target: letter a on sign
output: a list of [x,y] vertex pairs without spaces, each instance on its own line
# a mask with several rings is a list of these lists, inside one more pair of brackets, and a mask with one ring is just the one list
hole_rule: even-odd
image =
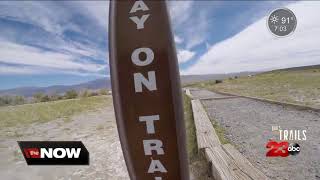
[[179,71],[175,47],[171,30],[167,6],[165,1],[146,0],[124,0],[118,1],[110,1],[109,30],[109,40],[110,64],[113,98],[118,130],[122,148],[130,178],[133,180],[188,180],[189,176],[186,150],[185,135]]

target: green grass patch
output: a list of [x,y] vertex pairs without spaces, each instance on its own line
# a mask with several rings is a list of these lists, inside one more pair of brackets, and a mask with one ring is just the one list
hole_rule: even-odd
[[207,80],[209,81],[204,81],[188,84],[187,84],[183,87],[194,88],[201,88],[205,89],[210,87],[217,82],[214,80]]
[[197,146],[196,131],[193,116],[191,103],[191,99],[186,95],[184,93],[183,97],[184,113],[184,114],[186,129],[187,141],[187,145],[188,155],[190,160],[194,159],[194,158],[197,154]]
[[38,123],[42,123],[57,119],[57,118],[61,118],[67,121],[74,115],[78,113],[98,109],[96,108],[102,107],[107,105],[111,103],[111,98],[107,96],[95,96],[93,97],[82,98],[76,99],[62,100],[49,102],[30,104],[18,105],[16,106],[0,107],[0,127],[2,128],[16,126],[22,126],[37,122]]
[[222,144],[227,144],[231,142],[227,139],[226,140],[225,134],[226,136],[226,130],[222,127],[216,122],[212,122],[214,128],[219,139]]
[[213,90],[235,94],[263,98],[283,102],[291,103],[319,108],[320,108],[320,70],[319,66],[312,68],[306,69],[284,70],[280,70],[263,73],[250,77],[241,77],[237,79],[228,79],[223,81],[223,83],[216,84],[213,82],[203,82],[202,84],[198,83],[193,86],[200,87],[210,90]]

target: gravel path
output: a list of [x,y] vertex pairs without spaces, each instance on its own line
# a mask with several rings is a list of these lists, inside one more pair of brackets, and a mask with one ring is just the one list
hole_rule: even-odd
[[[312,111],[303,111],[292,108],[244,98],[228,98],[224,99],[214,99],[202,101],[211,119],[213,119],[226,129],[227,137],[250,162],[255,166],[262,170],[266,175],[272,179],[302,180],[306,180],[320,179],[320,114]],[[279,135],[271,131],[272,125],[277,126],[281,126],[282,129],[306,129],[307,141],[294,141],[301,146],[301,152],[296,156],[291,156],[283,158],[279,157],[270,158],[265,155],[267,151],[266,144],[270,138],[276,138],[279,142]],[[221,95],[205,90],[191,90],[192,95],[198,98],[209,97],[221,97]]]
[[[128,176],[119,141],[115,121],[113,108],[111,105],[107,107],[96,111],[74,116],[72,121],[68,122],[59,119],[41,124],[33,124],[27,127],[0,129],[0,169],[1,179],[6,180],[23,180],[27,179],[38,180],[67,180],[71,179],[106,180],[122,180],[129,179]],[[74,140],[82,141],[90,153],[90,166],[27,166],[25,161],[16,142],[19,140]],[[18,134],[13,132],[18,132]]]

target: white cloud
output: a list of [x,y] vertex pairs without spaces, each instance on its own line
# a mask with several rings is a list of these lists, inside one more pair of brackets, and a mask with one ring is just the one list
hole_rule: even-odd
[[32,68],[24,67],[17,67],[5,65],[1,65],[0,68],[0,75],[22,74],[33,74],[42,73],[42,70],[40,69],[36,70]]
[[174,26],[177,27],[181,25],[189,19],[192,13],[193,1],[168,1],[169,3],[168,2],[170,16]]
[[107,30],[108,30],[108,26],[109,8],[109,1],[80,1],[76,3],[78,3],[81,4],[82,8],[86,10],[88,14],[89,15],[95,18],[99,24],[101,26]]
[[[78,72],[95,73],[103,69],[105,67],[102,65],[85,62],[81,62],[77,61],[79,57],[75,56],[75,55],[49,51],[45,51],[37,48],[25,45],[16,44],[11,42],[3,41],[3,39],[0,43],[0,62],[3,63],[19,65],[24,65],[31,66],[40,67],[51,70],[53,69],[66,71],[67,72]],[[24,67],[18,66],[21,68],[21,72],[25,71]],[[33,72],[37,71],[33,68]],[[19,68],[17,66],[15,69]]]
[[89,72],[89,73],[84,72],[68,71],[56,69],[52,69],[44,68],[40,66],[18,66],[20,67],[9,65],[1,65],[0,68],[0,75],[34,75],[53,74],[65,74],[81,76],[89,76],[104,77],[108,77],[110,76],[106,74],[96,73]]
[[180,44],[183,42],[183,39],[177,35],[174,36],[175,43]]
[[56,6],[50,2],[28,1],[23,1],[18,3],[6,1],[2,1],[0,4],[0,17],[34,25],[39,27],[49,32],[60,34],[63,32],[63,27],[60,25],[64,22],[68,21],[70,17],[69,11],[63,11],[66,9],[60,9]]
[[195,53],[195,52],[187,50],[185,50],[181,49],[183,50],[178,50],[178,59],[179,63],[184,63],[190,60],[194,57]]
[[198,17],[190,19],[189,23],[185,29],[185,32],[187,39],[186,49],[190,49],[202,43],[206,40],[207,36],[208,26],[208,17],[207,17],[205,12],[201,12],[198,16]]
[[[108,20],[109,2],[107,1],[52,2],[34,1],[16,2],[0,1],[0,18],[17,22],[26,25],[32,25],[32,29],[28,26],[27,34],[21,34],[24,27],[14,27],[10,26],[0,29],[0,53],[1,73],[15,73],[19,74],[24,73],[44,73],[61,71],[61,73],[86,74],[94,74],[101,70],[104,66],[90,61],[87,56],[98,61],[108,63],[107,49],[101,48],[98,35],[102,36],[104,42],[106,40]],[[94,29],[95,34],[85,25],[75,23],[77,18],[84,18],[82,24],[88,21],[98,29]],[[68,37],[63,33],[67,31],[71,31],[76,33],[82,40],[73,39]],[[43,34],[37,34],[38,27],[46,32],[40,31]],[[15,66],[6,66],[2,63],[9,64],[14,64]],[[50,49],[50,51],[44,51],[43,49]],[[20,65],[29,66],[24,67]],[[43,48],[37,48],[38,46]]]
[[185,74],[204,74],[225,73],[245,71],[256,71],[308,65],[320,64],[320,24],[316,23],[320,18],[320,2],[313,1],[311,2],[305,1],[295,3],[288,6],[296,15],[298,23],[296,31],[288,37],[282,38],[277,38],[270,33],[266,26],[266,17],[263,18],[251,25],[236,35],[222,42],[212,46],[205,54],[201,56],[197,63],[183,72]]
[[177,35],[182,38],[185,43],[185,48],[190,49],[204,42],[206,38],[207,33],[208,29],[208,18],[206,10],[206,5],[205,7],[206,2],[199,1],[195,3],[195,1],[169,1],[169,10],[173,28]]
[[101,25],[101,27],[107,29],[108,21],[109,1],[84,1],[62,2],[38,1],[22,1],[17,3],[10,1],[0,1],[0,17],[7,19],[10,19],[37,26],[49,32],[57,34],[61,34],[68,29],[77,30],[81,31],[81,27],[77,26],[76,24],[72,23],[72,18],[76,15],[80,14],[91,17],[96,20],[96,23]]

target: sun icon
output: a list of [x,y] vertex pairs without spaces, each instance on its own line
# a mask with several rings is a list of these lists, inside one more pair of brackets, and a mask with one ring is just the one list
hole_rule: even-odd
[[274,15],[270,17],[270,21],[274,24],[278,22],[279,18],[278,20],[278,16]]

